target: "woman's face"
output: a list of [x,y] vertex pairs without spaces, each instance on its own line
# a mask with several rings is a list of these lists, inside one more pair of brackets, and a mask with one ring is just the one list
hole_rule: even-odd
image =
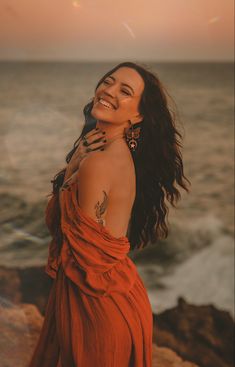
[[[129,119],[133,123],[140,122],[143,118],[138,111],[138,107],[144,87],[144,81],[137,71],[128,67],[121,67],[111,74],[100,84],[95,93],[94,102],[91,114],[95,119],[120,125],[124,124],[127,125]],[[103,105],[100,98],[109,103],[108,106]]]

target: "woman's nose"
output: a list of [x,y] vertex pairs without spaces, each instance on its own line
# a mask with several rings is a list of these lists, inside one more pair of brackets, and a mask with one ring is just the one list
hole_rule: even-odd
[[116,89],[117,87],[114,85],[108,85],[110,86],[106,86],[104,90],[104,92],[113,97],[114,98],[117,92]]

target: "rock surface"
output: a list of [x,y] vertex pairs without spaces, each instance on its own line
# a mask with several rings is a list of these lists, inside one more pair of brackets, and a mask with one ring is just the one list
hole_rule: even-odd
[[154,331],[153,340],[159,346],[169,347],[183,358],[194,362],[203,367],[234,367],[234,321],[228,312],[216,309],[213,305],[196,306],[187,303],[183,298],[179,298],[177,306],[154,316]]
[[21,304],[17,306],[5,302],[4,305],[0,304],[0,331],[1,329],[0,338],[0,367],[27,367],[30,356],[37,341],[43,321],[43,317],[36,306],[31,304]]
[[175,352],[168,348],[163,347],[159,347],[155,344],[153,344],[153,366],[151,367],[199,367],[199,366],[193,363],[187,361],[183,361]]
[[45,314],[46,299],[47,300],[52,282],[52,280],[44,271],[45,267],[29,267],[25,269],[17,268],[8,268],[0,265],[0,294],[1,298],[5,298],[9,301],[17,305],[21,303],[28,303],[35,304],[43,315]]

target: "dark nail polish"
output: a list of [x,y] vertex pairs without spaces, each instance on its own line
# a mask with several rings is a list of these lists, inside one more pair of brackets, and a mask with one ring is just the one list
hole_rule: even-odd
[[108,140],[104,139],[103,142],[106,142]]
[[101,148],[101,151],[105,150],[103,149],[105,148]]
[[105,134],[104,130],[102,133]]
[[99,130],[98,126],[97,128],[96,126],[95,130]]

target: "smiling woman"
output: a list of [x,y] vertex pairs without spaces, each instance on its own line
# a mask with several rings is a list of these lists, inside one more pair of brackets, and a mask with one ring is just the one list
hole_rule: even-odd
[[[127,256],[130,248],[141,248],[151,241],[167,235],[167,227],[165,221],[167,207],[164,200],[165,196],[173,205],[180,195],[174,184],[177,183],[187,190],[184,180],[182,160],[176,135],[180,136],[175,126],[167,105],[167,101],[160,82],[156,76],[139,65],[127,62],[118,65],[104,76],[97,85],[93,100],[84,107],[85,125],[80,136],[66,158],[68,165],[56,175],[53,181],[53,191],[46,210],[46,222],[52,236],[46,272],[54,280],[47,306],[43,327],[29,367],[152,367],[152,344],[153,320],[151,306],[144,284],[133,261]],[[104,148],[100,149],[99,140],[95,127],[102,130],[106,136]],[[89,149],[88,154],[84,151],[85,147]]]

